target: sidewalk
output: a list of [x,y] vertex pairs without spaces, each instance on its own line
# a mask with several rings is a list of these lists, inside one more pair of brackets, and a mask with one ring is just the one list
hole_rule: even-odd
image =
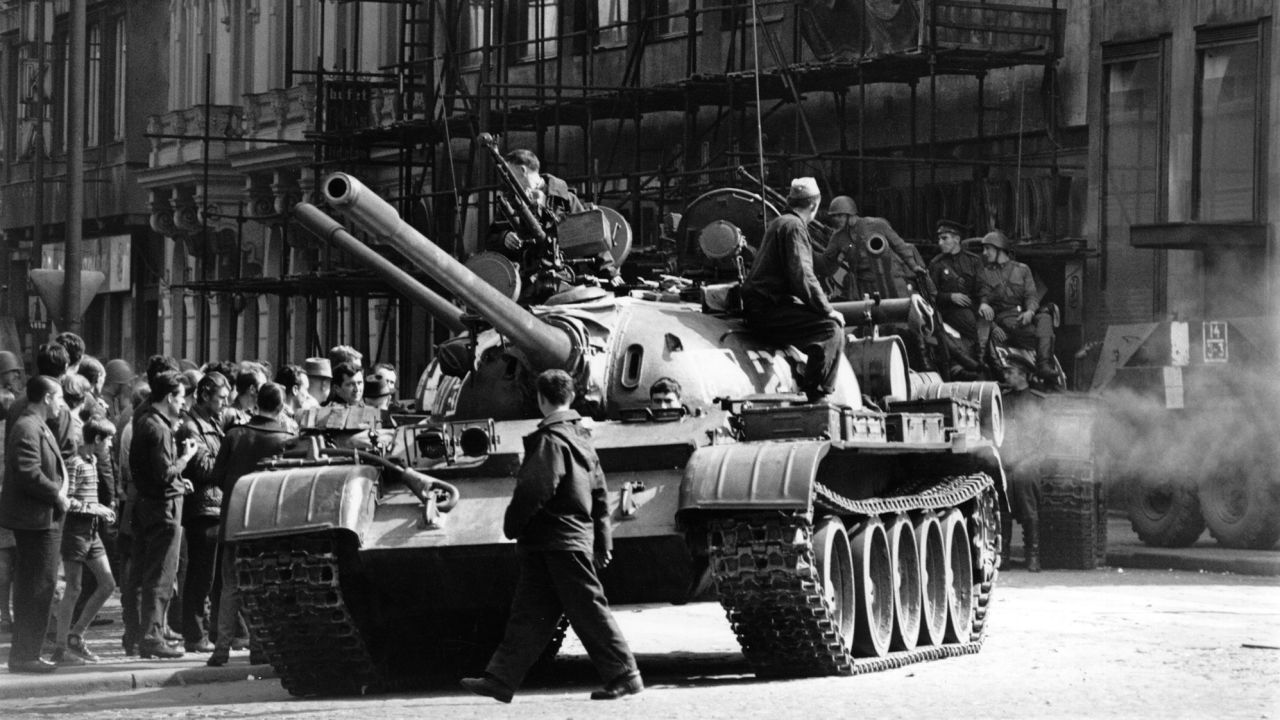
[[[53,673],[45,675],[11,674],[6,671],[11,639],[10,634],[0,634],[0,699],[75,695],[108,691],[128,691],[142,688],[264,679],[274,683],[275,673],[269,665],[249,665],[249,650],[232,651],[230,662],[220,668],[206,667],[207,654],[188,653],[180,659],[168,660],[145,659],[125,656],[121,642],[123,630],[122,614],[118,593],[110,598],[98,617],[112,619],[112,624],[88,628],[85,639],[87,646],[102,659],[99,663],[80,666],[60,667]],[[43,652],[42,657],[49,659],[50,652]]]
[[[229,663],[219,669],[205,666],[208,655],[189,653],[181,659],[165,661],[126,657],[120,644],[123,627],[118,596],[114,596],[99,616],[113,619],[113,624],[90,628],[85,641],[103,660],[97,664],[60,668],[50,675],[20,675],[6,673],[9,644],[9,635],[0,635],[0,699],[84,694],[93,692],[134,690],[140,688],[251,680],[275,681],[275,673],[269,665],[249,665],[248,650],[233,652]],[[1192,548],[1168,549],[1146,547],[1140,542],[1124,516],[1112,515],[1108,519],[1107,564],[1112,567],[1151,569],[1169,569],[1194,572],[1227,573],[1280,577],[1280,550],[1256,551],[1222,549],[1206,534]],[[1015,532],[1012,572],[1022,572],[1021,532]],[[1046,570],[1047,574],[1063,576],[1082,571]]]

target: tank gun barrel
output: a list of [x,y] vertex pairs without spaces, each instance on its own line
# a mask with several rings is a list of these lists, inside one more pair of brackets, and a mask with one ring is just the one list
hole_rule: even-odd
[[538,369],[562,368],[573,372],[576,358],[580,356],[579,349],[567,331],[543,321],[479,277],[403,220],[389,204],[357,179],[345,173],[333,173],[323,179],[322,190],[327,202],[365,230],[382,237],[405,258],[475,311],[523,351],[531,364]]
[[296,205],[294,211],[296,220],[305,228],[319,237],[337,246],[371,269],[405,297],[425,310],[456,334],[468,329],[462,319],[463,311],[354,237],[339,223],[313,205],[304,202]]

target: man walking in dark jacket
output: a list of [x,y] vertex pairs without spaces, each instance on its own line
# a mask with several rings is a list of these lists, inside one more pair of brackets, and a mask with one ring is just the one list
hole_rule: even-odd
[[[220,514],[223,521],[224,533],[234,486],[241,477],[255,470],[258,461],[283,452],[297,436],[283,423],[284,387],[268,381],[258,389],[257,412],[246,424],[232,427],[227,433],[218,452],[211,474],[212,479],[222,489],[222,505]],[[236,629],[236,620],[241,603],[234,563],[235,549],[224,534],[220,547],[220,566],[222,582],[218,608],[216,644],[206,665],[217,667],[227,663]]]
[[472,692],[508,703],[552,637],[561,615],[566,616],[606,685],[591,694],[591,699],[614,699],[643,691],[643,684],[633,656],[611,613],[596,571],[612,561],[612,542],[605,480],[594,448],[577,412],[568,409],[574,398],[573,380],[562,370],[548,370],[537,376],[538,405],[545,418],[524,441],[525,456],[517,475],[517,484],[504,518],[504,535],[516,540],[520,574],[504,639],[490,661],[484,677],[462,679],[462,686]]

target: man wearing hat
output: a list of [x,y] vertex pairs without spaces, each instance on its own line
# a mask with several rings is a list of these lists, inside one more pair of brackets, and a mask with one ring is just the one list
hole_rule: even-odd
[[977,311],[979,290],[979,280],[983,267],[982,259],[977,255],[962,249],[961,240],[968,227],[956,221],[940,218],[936,232],[940,252],[929,264],[928,272],[937,290],[936,305],[944,321],[961,335],[961,353],[952,358],[966,370],[977,370],[981,354],[978,339]]
[[807,357],[802,389],[812,402],[822,402],[834,391],[838,362],[844,343],[843,316],[833,308],[814,271],[808,224],[813,219],[821,199],[816,181],[811,177],[802,177],[792,181],[787,199],[789,211],[770,223],[742,288],[741,294],[746,322],[754,330],[762,333],[779,343],[796,345]]
[[991,333],[997,342],[1036,351],[1036,374],[1046,381],[1053,382],[1057,376],[1053,358],[1054,333],[1052,316],[1046,312],[1039,312],[1040,308],[1036,284],[1029,267],[1012,259],[1008,253],[1011,246],[1009,239],[998,229],[983,236],[982,242],[985,265],[979,279],[979,317],[993,323]]
[[329,359],[320,357],[312,357],[305,359],[303,368],[308,378],[308,392],[318,406],[326,402],[329,398],[333,376]]

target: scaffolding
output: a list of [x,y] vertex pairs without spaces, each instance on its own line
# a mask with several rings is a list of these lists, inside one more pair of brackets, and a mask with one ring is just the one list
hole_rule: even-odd
[[[398,61],[376,73],[308,70],[317,86],[316,158],[321,166],[395,166],[402,213],[422,209],[426,232],[460,253],[463,234],[486,226],[495,183],[472,139],[483,131],[528,137],[544,163],[593,201],[615,207],[628,217],[641,239],[653,239],[662,213],[678,212],[705,190],[737,184],[736,168],[751,165],[755,176],[776,183],[794,174],[816,174],[827,187],[860,197],[862,205],[886,217],[907,237],[929,237],[936,218],[963,216],[979,230],[998,225],[1025,239],[1057,241],[1062,235],[1057,203],[1041,198],[1058,186],[1060,168],[1052,120],[1056,115],[1055,63],[1061,57],[1065,15],[1054,0],[1036,5],[997,4],[975,0],[920,0],[889,5],[868,1],[840,11],[825,3],[737,0],[637,3],[635,17],[599,17],[599,10],[628,5],[604,2],[350,0],[352,4],[394,2],[401,13]],[[1043,67],[1043,127],[1017,136],[1046,138],[1047,159],[954,158],[940,152],[937,93],[941,77],[962,76],[976,83],[972,144],[987,142],[985,84],[988,72],[1020,66]],[[907,86],[910,119],[904,140],[870,151],[867,86],[887,83]],[[645,127],[663,112],[679,116],[680,133],[661,154],[645,144]],[[367,110],[372,92],[393,93],[397,112],[389,122],[371,123]],[[809,106],[824,96],[839,132],[811,123]],[[950,196],[938,179],[955,176],[958,168],[969,175],[967,197]],[[985,186],[994,169],[1014,166],[1015,182],[997,188]],[[928,128],[917,127],[919,95],[928,94]],[[765,124],[793,126],[789,139],[761,132]],[[1022,173],[1037,173],[1046,188],[1022,187]],[[1027,217],[1032,206],[1044,217]]]

